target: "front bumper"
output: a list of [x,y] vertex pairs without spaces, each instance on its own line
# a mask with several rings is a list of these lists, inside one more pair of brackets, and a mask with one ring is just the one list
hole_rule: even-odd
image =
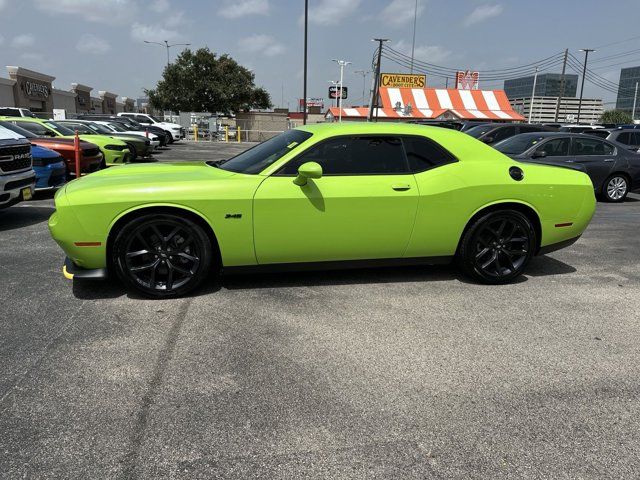
[[0,176],[0,208],[5,208],[24,200],[23,190],[29,189],[29,197],[33,194],[36,178],[35,172],[32,170],[26,170],[28,171],[13,174],[9,174]]
[[66,257],[63,265],[63,273],[64,277],[70,280],[76,279],[91,280],[103,280],[107,278],[107,271],[105,268],[91,269],[84,269],[76,265],[69,257]]
[[33,167],[36,174],[36,182],[35,189],[40,190],[55,189],[61,187],[66,181],[66,167],[63,161],[43,166],[35,166]]

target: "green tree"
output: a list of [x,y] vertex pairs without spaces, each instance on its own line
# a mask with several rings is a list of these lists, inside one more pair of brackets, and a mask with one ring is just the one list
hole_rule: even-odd
[[234,59],[227,55],[218,56],[207,48],[201,48],[195,51],[185,49],[177,58],[175,62],[165,67],[162,78],[153,89],[145,90],[153,107],[161,110],[182,111],[199,111],[218,112],[228,114],[253,108],[268,108],[272,105],[267,91],[255,86],[253,73],[237,63]]
[[600,118],[600,123],[613,124],[628,124],[633,123],[632,116],[628,113],[624,111],[614,109],[614,110],[606,110]]

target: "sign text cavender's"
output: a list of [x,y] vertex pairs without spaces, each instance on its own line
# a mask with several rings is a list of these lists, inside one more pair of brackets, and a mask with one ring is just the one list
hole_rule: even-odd
[[418,74],[387,73],[386,73],[381,73],[380,84],[382,87],[403,88],[425,88],[426,84],[426,75]]

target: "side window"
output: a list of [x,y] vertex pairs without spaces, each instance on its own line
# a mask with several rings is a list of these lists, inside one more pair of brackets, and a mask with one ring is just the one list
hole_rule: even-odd
[[43,126],[37,123],[31,122],[11,122],[39,136],[49,136],[51,135],[50,131]]
[[434,141],[426,138],[416,137],[403,137],[403,141],[410,171],[414,173],[421,172],[436,167],[458,161],[451,154]]
[[141,123],[149,123],[149,122],[148,118],[143,115],[136,115],[135,117],[136,121],[140,122]]
[[521,125],[519,128],[520,133],[532,133],[542,131],[544,130],[535,126],[525,125]]
[[632,144],[631,138],[632,132],[621,132],[616,139],[616,141],[623,144],[628,145]]
[[596,139],[582,138],[574,138],[573,149],[573,155],[585,156],[614,155],[614,147],[607,143]]
[[362,137],[340,137],[321,142],[287,163],[277,174],[282,175],[295,175],[300,165],[307,162],[316,162],[322,166],[323,175],[364,175],[387,174],[402,174],[409,173],[401,141],[398,137],[376,136],[364,136]]
[[640,145],[640,132],[634,132],[633,131],[630,145]]
[[567,156],[569,153],[570,138],[557,138],[549,141],[540,146],[537,150],[539,152],[544,151],[547,156]]
[[493,143],[497,142],[506,138],[514,136],[516,132],[516,128],[513,126],[508,126],[504,127],[501,127],[491,134],[489,136],[493,137]]

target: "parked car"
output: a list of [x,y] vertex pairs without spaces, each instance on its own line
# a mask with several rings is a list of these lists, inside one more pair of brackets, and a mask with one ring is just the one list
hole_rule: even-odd
[[540,125],[535,124],[493,123],[487,123],[474,126],[463,132],[487,144],[493,144],[513,136],[524,133],[550,131],[555,131],[554,129]]
[[541,165],[515,162],[485,144],[455,130],[394,123],[349,123],[317,124],[286,131],[224,162],[134,164],[98,172],[68,185],[56,198],[56,210],[49,221],[51,234],[67,255],[64,269],[66,278],[105,278],[111,269],[127,286],[149,296],[164,297],[183,295],[195,288],[211,273],[285,269],[330,268],[350,266],[441,263],[455,259],[466,274],[479,281],[490,284],[507,283],[522,274],[533,255],[552,251],[575,242],[585,230],[596,208],[591,180],[584,172]]
[[31,150],[33,161],[33,166],[36,176],[35,190],[47,190],[58,189],[66,183],[67,175],[67,169],[63,157],[58,153],[48,148],[36,145],[32,145]]
[[636,152],[640,152],[640,130],[636,129],[616,129],[612,130],[603,130],[608,134],[605,139],[619,143],[623,145],[628,149]]
[[121,112],[116,115],[123,117],[134,119],[139,123],[143,125],[153,125],[164,129],[168,135],[168,144],[186,137],[186,130],[178,124],[163,121],[151,115],[139,113]]
[[159,136],[149,131],[131,130],[127,128],[125,124],[113,121],[96,120],[93,123],[99,126],[107,132],[111,132],[116,134],[116,136],[133,136],[147,140],[148,140],[151,147],[149,154],[155,149],[160,147],[160,143]]
[[129,131],[137,131],[141,133],[146,134],[147,131],[157,136],[160,143],[159,147],[165,147],[168,143],[168,133],[162,128],[151,125],[142,125],[131,118],[113,115],[101,114],[84,114],[78,115],[78,119],[94,121],[105,121],[117,123],[121,125]]
[[560,127],[559,126],[558,131],[572,133],[593,133],[593,131],[604,128],[603,126],[599,125],[564,125]]
[[[99,135],[80,135],[80,139],[96,144],[103,156],[103,162],[102,167],[126,163],[129,158],[129,151],[126,143],[122,141],[109,136]],[[11,117],[0,117],[0,120],[10,121],[39,136],[71,138],[75,138],[75,132],[61,124],[51,120],[44,120],[33,118]]]
[[5,208],[24,200],[31,200],[34,191],[36,175],[32,167],[31,145],[24,137],[12,131],[0,126],[0,208]]
[[87,121],[81,120],[61,120],[56,122],[74,131],[76,130],[83,135],[95,135],[108,136],[119,139],[126,143],[129,151],[129,156],[128,161],[134,162],[138,157],[143,158],[150,156],[153,149],[150,140],[138,135],[134,135],[120,134],[109,129],[102,125]]
[[[75,148],[73,139],[58,137],[54,138],[48,137],[39,137],[33,133],[13,123],[4,121],[0,121],[0,126],[12,131],[26,138],[31,144],[47,148],[57,152],[65,161],[67,177],[75,176]],[[103,157],[97,145],[84,141],[80,141],[81,157],[81,173],[90,173],[99,170],[103,160]]]
[[24,108],[12,107],[0,107],[0,116],[8,116],[27,117],[36,118],[36,115],[32,113],[29,109]]
[[607,202],[623,202],[629,192],[640,188],[640,155],[629,151],[621,145],[588,135],[582,134],[540,132],[515,136],[494,145],[497,150],[509,156],[515,160],[564,166],[575,164],[582,165],[592,181],[595,193]]

